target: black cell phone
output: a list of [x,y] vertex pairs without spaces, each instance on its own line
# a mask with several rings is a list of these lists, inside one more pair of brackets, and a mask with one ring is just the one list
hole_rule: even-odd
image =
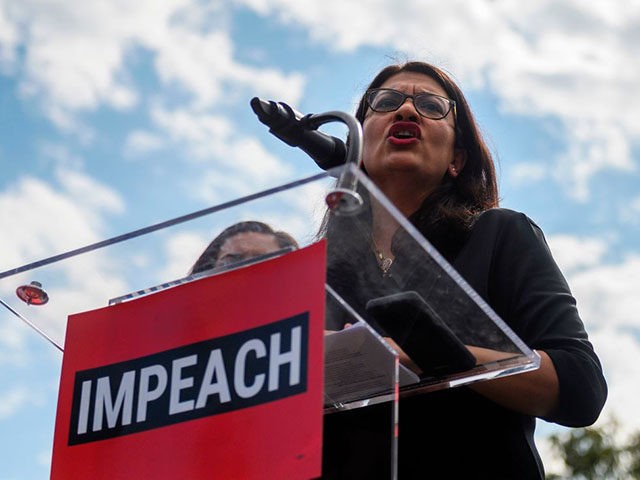
[[475,366],[476,359],[461,341],[445,323],[434,309],[416,291],[407,291],[370,300],[366,306],[366,311],[385,333],[395,341],[403,350],[422,370],[424,376],[442,376],[467,370]]

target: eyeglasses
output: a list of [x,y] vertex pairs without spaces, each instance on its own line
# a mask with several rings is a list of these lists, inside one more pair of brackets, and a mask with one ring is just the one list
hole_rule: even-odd
[[416,109],[419,114],[424,117],[435,120],[441,119],[447,116],[449,112],[453,109],[455,118],[456,112],[456,102],[448,98],[430,93],[420,93],[413,95],[409,95],[393,89],[380,88],[370,90],[367,94],[366,99],[369,106],[374,112],[383,113],[396,111],[403,105],[407,98],[411,98]]

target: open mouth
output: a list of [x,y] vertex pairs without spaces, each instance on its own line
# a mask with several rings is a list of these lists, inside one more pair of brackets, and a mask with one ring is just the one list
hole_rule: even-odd
[[406,141],[416,140],[420,138],[420,130],[417,124],[410,122],[395,122],[391,127],[388,133],[388,137],[393,140]]

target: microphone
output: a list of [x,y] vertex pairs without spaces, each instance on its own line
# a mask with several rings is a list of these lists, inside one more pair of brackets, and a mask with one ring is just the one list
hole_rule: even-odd
[[312,158],[321,169],[326,170],[342,165],[346,162],[346,156],[347,152],[345,142],[333,136],[317,131],[303,121],[311,116],[304,116],[283,102],[265,101],[254,97],[250,102],[252,109],[261,122],[269,127],[269,132],[289,145],[300,148]]

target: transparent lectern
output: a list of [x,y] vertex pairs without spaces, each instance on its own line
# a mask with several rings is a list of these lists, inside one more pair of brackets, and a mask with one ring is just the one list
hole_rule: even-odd
[[[344,166],[259,193],[141,229],[0,273],[0,291],[4,314],[28,323],[62,352],[65,348],[65,332],[68,315],[134,300],[204,278],[220,275],[291,253],[291,249],[277,250],[255,258],[246,258],[191,275],[190,268],[209,242],[223,229],[240,221],[259,220],[293,236],[301,248],[326,238],[327,252],[324,397],[325,435],[329,435],[350,410],[379,408],[381,444],[385,450],[381,464],[390,478],[395,478],[399,403],[404,396],[423,395],[431,391],[536,369],[540,359],[518,338],[352,162]],[[393,264],[381,266],[372,241],[373,227],[393,232]],[[501,352],[501,360],[478,365],[468,347],[480,347]],[[325,465],[331,464],[333,447],[325,437]],[[399,362],[398,348],[413,361],[408,366]],[[339,186],[346,180],[355,188],[346,191]],[[346,204],[346,209],[333,208],[338,201]]]

